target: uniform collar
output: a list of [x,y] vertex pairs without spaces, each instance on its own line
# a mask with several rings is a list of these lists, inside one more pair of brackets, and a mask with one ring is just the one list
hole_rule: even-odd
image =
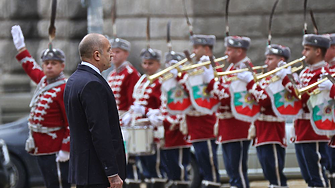
[[322,61],[321,61],[315,64],[309,66],[311,72],[312,71],[313,71],[321,68],[327,66],[327,64],[324,60]]
[[124,61],[119,67],[114,70],[118,73],[119,73],[130,63],[128,61]]
[[242,59],[242,60],[235,64],[234,65],[235,68],[241,68],[239,69],[243,68],[246,68],[245,64],[243,63],[251,60],[246,56],[246,57]]
[[61,72],[56,78],[48,79],[46,79],[48,85],[49,84],[54,83],[54,82],[65,79],[65,76],[63,72]]

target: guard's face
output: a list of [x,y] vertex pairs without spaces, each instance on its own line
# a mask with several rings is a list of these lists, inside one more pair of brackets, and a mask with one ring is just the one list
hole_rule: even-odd
[[156,60],[148,59],[144,59],[141,64],[143,69],[145,73],[146,74],[148,75],[152,75],[156,73],[160,68],[160,62]]
[[206,55],[206,51],[205,46],[199,45],[193,45],[193,52],[195,55],[196,61],[200,61],[200,58],[204,55]]
[[276,55],[266,55],[266,58],[265,63],[267,66],[267,70],[270,71],[274,69],[278,66],[278,64],[283,58],[280,57]]
[[318,62],[315,62],[315,61],[317,54],[317,48],[313,47],[314,46],[304,45],[304,50],[303,48],[302,55],[304,55],[306,57],[305,62],[310,65],[312,65],[313,64]]
[[335,45],[331,45],[330,48],[328,48],[326,53],[325,56],[324,60],[329,63],[332,61],[335,56]]
[[114,55],[112,59],[112,63],[116,66],[120,66],[123,62],[127,60],[129,54],[128,51],[118,48],[114,48],[112,49],[113,55]]
[[46,76],[47,79],[52,79],[58,77],[63,70],[64,70],[65,64],[63,62],[54,60],[47,60],[43,62],[42,67],[43,71]]
[[225,51],[225,55],[227,55],[228,56],[227,61],[227,62],[232,63],[237,63],[237,61],[235,60],[240,54],[240,50],[242,49],[227,46]]

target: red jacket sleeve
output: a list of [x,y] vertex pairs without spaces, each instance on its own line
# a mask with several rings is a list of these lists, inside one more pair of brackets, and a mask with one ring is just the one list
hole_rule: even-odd
[[44,72],[43,72],[41,67],[36,63],[35,59],[33,59],[28,50],[25,50],[18,54],[17,54],[16,58],[21,64],[23,68],[30,78],[31,78],[37,85],[44,76]]
[[[70,152],[70,131],[68,122],[67,118],[64,104],[64,100],[63,95],[60,95],[59,100],[58,98],[58,103],[60,107],[62,115],[62,117],[64,121],[64,126],[66,131],[65,131],[62,142],[61,150]],[[62,93],[64,93],[65,85],[64,83],[64,87],[62,89]]]
[[133,93],[134,87],[139,79],[140,77],[139,73],[136,71],[132,72],[129,76],[129,78],[127,78],[127,81],[125,85],[127,90],[127,104],[129,104],[129,106],[133,104],[135,100],[132,95]]

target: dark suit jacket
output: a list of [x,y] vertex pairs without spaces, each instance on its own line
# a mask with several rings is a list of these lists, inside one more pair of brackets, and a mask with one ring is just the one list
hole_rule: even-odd
[[122,135],[119,123],[118,113],[113,93],[110,87],[102,76],[88,66],[82,65],[78,65],[77,69],[70,77],[67,82],[64,93],[64,101],[70,129],[70,155],[69,178],[69,182],[79,185],[104,184],[109,185],[107,177],[114,174],[118,174],[124,181],[125,177],[125,153]]

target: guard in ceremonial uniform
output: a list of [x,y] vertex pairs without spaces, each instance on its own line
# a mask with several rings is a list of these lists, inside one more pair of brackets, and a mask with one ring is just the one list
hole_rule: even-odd
[[[305,92],[301,97],[301,101],[303,105],[303,113],[294,121],[295,133],[295,142],[296,154],[302,175],[309,187],[328,187],[328,181],[325,172],[325,168],[328,159],[326,149],[327,151],[327,142],[330,140],[325,136],[317,135],[313,129],[310,120],[311,116],[306,103],[310,96]],[[330,40],[328,36],[317,35],[313,34],[306,34],[303,38],[303,43],[304,49],[302,53],[306,58],[305,62],[309,65],[299,74],[299,83],[297,83],[301,88],[310,85],[320,79],[323,74],[330,73],[327,64],[324,60],[326,52],[330,45]],[[296,95],[292,84],[286,75],[283,80],[283,86],[289,90],[294,95],[298,98]],[[290,69],[283,69],[276,74],[286,74],[291,72]]]
[[[187,140],[186,132],[181,130],[185,130],[185,126],[184,115],[169,115],[167,108],[167,95],[162,94],[161,98],[162,100],[161,113],[163,117],[162,125],[164,126],[164,145],[162,149],[164,150],[163,155],[164,161],[166,161],[166,168],[169,181],[168,187],[175,188],[189,188],[190,182],[188,178],[187,168],[190,163],[190,155],[191,157],[190,148],[191,144]],[[165,63],[166,67],[170,66],[185,58],[181,53],[177,53],[173,51],[169,51],[165,56]],[[159,117],[152,113],[153,114],[148,117],[152,124],[159,121]]]
[[[247,89],[253,96],[261,107],[261,114],[255,123],[256,135],[255,133],[254,144],[257,150],[257,156],[262,167],[264,176],[270,183],[269,187],[287,187],[287,180],[283,172],[285,161],[285,149],[287,145],[285,131],[285,120],[276,116],[272,109],[271,100],[265,89],[270,84],[272,76],[270,76],[259,81],[259,83],[255,83],[252,73],[250,71],[239,73],[241,78],[247,83]],[[267,46],[265,54],[266,58],[265,63],[267,65],[268,72],[286,63],[290,56],[290,49],[287,47],[275,44]]]
[[[145,72],[138,81],[135,86],[133,94],[133,97],[135,100],[134,104],[130,107],[130,112],[123,116],[122,120],[124,125],[129,125],[131,118],[132,114],[139,114],[140,117],[143,118],[149,117],[151,110],[159,109],[161,106],[161,79],[156,79],[152,84],[147,80],[147,76],[153,75],[160,70],[161,51],[150,48],[142,50],[141,54],[142,62],[142,67]],[[142,166],[144,178],[148,188],[164,188],[165,184],[167,180],[162,172],[163,170],[163,164],[159,143],[159,139],[156,139],[157,143],[156,153],[153,155],[143,156],[139,156],[140,161]]]
[[[335,188],[335,145],[334,141],[335,137],[333,135],[331,141],[329,144],[330,148],[329,146],[327,149],[329,157],[329,161],[327,169],[329,173],[328,177],[332,188]],[[328,49],[324,59],[328,64],[330,73],[333,74],[335,73],[335,34],[330,34],[329,36],[331,41],[331,45]],[[334,100],[335,92],[335,87],[331,81],[326,81],[318,85],[321,90],[330,90],[332,91],[330,94],[332,99],[333,98]],[[331,88],[333,87],[334,89]]]
[[132,97],[133,89],[138,80],[139,80],[140,76],[139,72],[133,67],[131,63],[127,61],[131,47],[131,44],[125,40],[120,38],[116,38],[111,41],[112,51],[114,55],[112,62],[114,65],[115,69],[108,75],[107,80],[114,94],[117,106],[119,111],[119,115],[122,116],[125,112],[129,110],[130,106],[133,104],[134,100]]
[[335,73],[335,33],[329,35],[331,41],[331,45],[328,49],[324,59],[328,64],[330,72],[333,73]]
[[[112,62],[114,65],[114,70],[108,75],[107,80],[113,92],[119,113],[121,117],[125,112],[129,110],[130,106],[133,104],[134,100],[132,97],[134,87],[138,80],[139,80],[140,76],[139,72],[133,67],[131,63],[127,61],[131,47],[131,43],[126,40],[119,38],[117,38],[110,41],[112,49],[113,54],[114,54]],[[131,187],[130,183],[131,184],[136,184],[139,188],[140,181],[136,164],[136,157],[131,155],[128,159],[127,170],[127,179],[125,180],[124,187]],[[120,123],[122,124],[122,120]]]
[[[249,181],[247,175],[247,164],[248,152],[250,145],[250,141],[248,138],[248,131],[250,126],[249,122],[242,121],[235,118],[232,113],[231,106],[231,97],[229,87],[231,80],[225,81],[221,78],[218,82],[213,79],[213,73],[204,74],[209,83],[207,91],[218,98],[221,102],[218,112],[219,123],[218,130],[217,142],[222,143],[223,157],[226,170],[230,179],[229,182],[232,187],[245,188],[249,188]],[[236,70],[237,69],[246,68],[245,62],[252,66],[253,66],[250,60],[247,56],[247,51],[250,45],[250,38],[238,36],[230,36],[225,38],[225,45],[226,49],[225,54],[229,56],[227,60],[230,64],[226,71]],[[236,75],[229,75],[228,79],[232,77],[236,77]]]
[[[214,135],[214,129],[217,119],[215,113],[211,114],[206,114],[202,112],[198,111],[194,109],[186,114],[186,121],[189,139],[193,146],[195,151],[196,160],[199,165],[200,173],[203,178],[202,184],[202,188],[213,188],[220,187],[220,177],[218,171],[218,165],[216,152],[217,150],[217,144],[215,143],[216,135]],[[216,39],[214,35],[194,35],[190,38],[193,45],[193,52],[195,55],[196,60],[200,63],[204,61],[209,61],[209,56],[213,56],[213,52],[212,52]],[[177,77],[178,82],[186,88],[185,84],[188,78],[188,74],[184,74],[180,77]],[[206,70],[205,72],[202,74],[206,74]],[[209,69],[212,70],[211,66]]]
[[24,39],[20,26],[17,25],[12,27],[11,33],[13,38],[14,44],[19,53],[16,57],[29,77],[37,84],[38,84],[30,104],[31,110],[28,121],[29,130],[29,136],[26,142],[26,151],[32,155],[36,156],[37,161],[43,176],[46,188],[57,188],[61,187],[66,188],[70,188],[71,186],[68,182],[68,176],[70,141],[69,129],[63,100],[63,94],[66,82],[63,72],[65,65],[65,57],[63,52],[58,49],[47,49],[42,52],[41,56],[42,64],[42,69],[31,56],[25,46]]

